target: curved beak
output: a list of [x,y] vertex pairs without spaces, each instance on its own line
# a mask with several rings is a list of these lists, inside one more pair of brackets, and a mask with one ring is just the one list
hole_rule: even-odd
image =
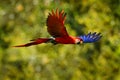
[[80,44],[83,44],[83,42],[84,41],[80,40]]

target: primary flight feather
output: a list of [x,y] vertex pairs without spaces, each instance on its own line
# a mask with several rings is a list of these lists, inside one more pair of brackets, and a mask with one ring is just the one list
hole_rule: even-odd
[[59,12],[57,8],[56,12],[55,13],[52,9],[52,13],[49,13],[47,20],[47,29],[50,35],[54,37],[59,37],[68,36],[68,34],[64,25],[65,20],[66,16],[66,15],[63,10]]

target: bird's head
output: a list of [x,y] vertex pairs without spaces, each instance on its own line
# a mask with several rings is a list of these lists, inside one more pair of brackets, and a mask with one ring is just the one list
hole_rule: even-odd
[[76,38],[75,43],[78,44],[82,44],[83,42],[84,41],[80,38]]

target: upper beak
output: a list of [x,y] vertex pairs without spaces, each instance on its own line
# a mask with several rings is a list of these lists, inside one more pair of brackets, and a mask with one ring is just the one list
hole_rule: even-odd
[[84,41],[80,40],[80,44],[83,44],[83,42]]

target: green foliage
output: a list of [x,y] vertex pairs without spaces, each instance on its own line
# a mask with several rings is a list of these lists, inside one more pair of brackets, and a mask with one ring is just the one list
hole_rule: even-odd
[[[120,0],[105,0],[107,1],[101,0],[4,0],[0,2],[0,80],[119,80],[120,78],[120,39]],[[40,37],[50,37],[47,31],[46,23],[46,19],[50,11],[57,8],[63,10],[67,13],[67,16],[65,24],[68,31],[70,35],[78,36],[82,34],[85,34],[89,32],[101,32],[103,36],[100,41],[92,44],[74,45],[62,45],[42,44],[35,46],[24,48],[16,48],[10,47],[15,45],[25,43],[32,39]]]

